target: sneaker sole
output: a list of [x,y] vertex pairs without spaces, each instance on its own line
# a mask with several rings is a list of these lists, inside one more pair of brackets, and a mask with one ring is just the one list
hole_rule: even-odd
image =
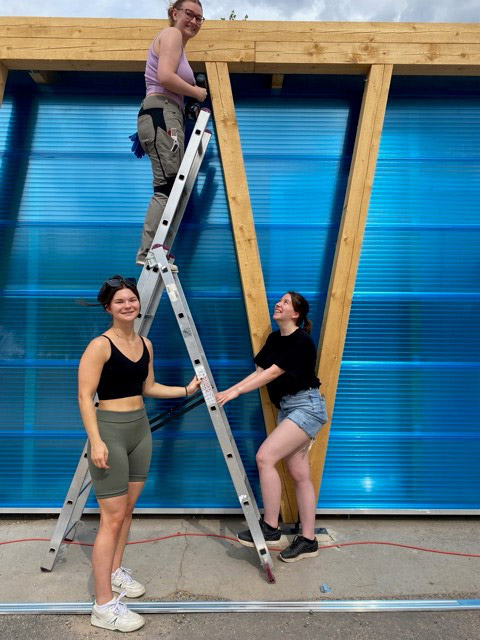
[[93,626],[109,630],[124,632],[129,633],[127,632],[132,632],[137,630],[144,626],[146,620],[142,619],[139,624],[129,629],[122,629],[115,625],[107,623],[99,619],[92,615],[91,618],[91,623]]
[[279,558],[284,562],[290,563],[298,561],[302,559],[304,559],[312,557],[317,557],[319,552],[318,551],[307,553],[303,553],[298,556],[294,558],[287,558],[289,559],[283,558],[281,554],[279,554]]
[[[246,541],[241,539],[237,537],[237,541],[244,546],[251,548],[255,548],[255,544],[252,542]],[[266,545],[268,548],[275,547],[279,545],[281,539],[280,539],[276,541],[266,541]]]
[[145,594],[146,590],[144,587],[141,592],[137,592],[129,593],[128,589],[124,587],[119,587],[115,585],[112,584],[112,591],[118,593],[125,593],[125,597],[130,598],[136,598],[140,597]]

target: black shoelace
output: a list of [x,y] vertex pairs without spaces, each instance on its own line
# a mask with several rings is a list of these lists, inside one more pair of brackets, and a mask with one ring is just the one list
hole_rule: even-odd
[[296,551],[298,547],[299,547],[302,545],[303,541],[303,537],[296,535],[293,540],[290,546],[290,547],[292,551]]

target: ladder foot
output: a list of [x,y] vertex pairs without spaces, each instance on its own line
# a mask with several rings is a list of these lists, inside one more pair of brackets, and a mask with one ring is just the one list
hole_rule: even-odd
[[271,567],[267,564],[264,564],[264,569],[267,580],[268,583],[273,584],[277,581],[276,580]]

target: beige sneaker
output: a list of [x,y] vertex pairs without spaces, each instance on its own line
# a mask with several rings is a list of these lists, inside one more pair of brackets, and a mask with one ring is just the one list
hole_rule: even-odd
[[132,578],[131,575],[132,571],[124,567],[119,567],[112,575],[112,591],[119,593],[124,593],[129,598],[136,598],[142,596],[146,590],[142,584]]
[[105,608],[101,607],[95,603],[92,608],[91,619],[91,625],[110,630],[117,630],[121,632],[130,632],[140,629],[145,623],[144,617],[128,609],[129,608],[119,600],[126,594],[122,593]]

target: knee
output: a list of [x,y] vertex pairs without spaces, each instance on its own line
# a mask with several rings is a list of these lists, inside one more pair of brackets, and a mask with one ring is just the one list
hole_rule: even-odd
[[126,514],[126,510],[122,510],[108,515],[102,518],[102,525],[108,529],[113,533],[116,534],[121,528],[125,519]]
[[308,464],[296,465],[289,465],[287,462],[287,468],[290,475],[294,483],[298,484],[306,482],[310,482],[310,469]]
[[259,449],[259,450],[256,455],[256,463],[259,470],[274,465],[273,461],[266,451]]

